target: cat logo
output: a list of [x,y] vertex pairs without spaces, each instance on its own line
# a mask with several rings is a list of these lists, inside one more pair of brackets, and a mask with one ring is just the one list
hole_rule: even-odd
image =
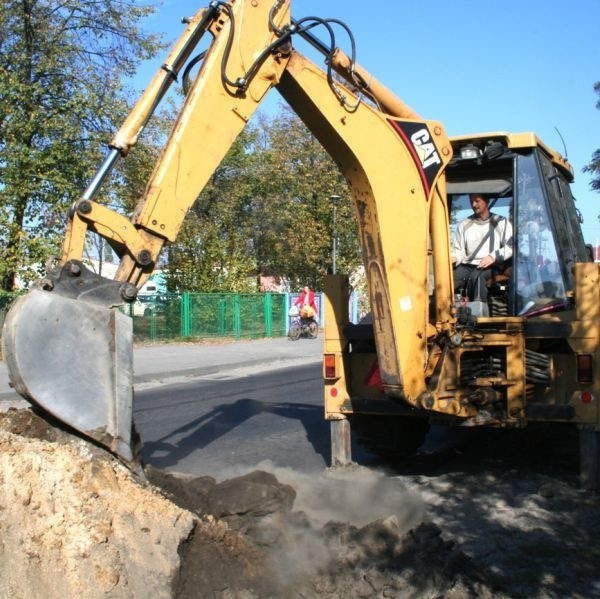
[[431,188],[437,176],[443,167],[443,163],[434,143],[430,132],[426,124],[422,122],[408,121],[390,118],[388,121],[397,134],[399,135],[419,170],[420,177],[423,182],[426,194],[429,194]]
[[441,160],[433,142],[431,141],[431,137],[427,128],[422,128],[412,134],[410,138],[417,152],[423,168],[426,169],[430,166],[441,164]]

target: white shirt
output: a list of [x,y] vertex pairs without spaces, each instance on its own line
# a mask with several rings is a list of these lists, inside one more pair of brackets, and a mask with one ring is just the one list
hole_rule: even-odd
[[456,228],[452,241],[452,257],[456,264],[465,264],[478,265],[481,259],[489,255],[493,255],[497,264],[512,257],[513,234],[510,222],[504,217],[490,213],[489,219],[481,220],[472,215],[460,222]]

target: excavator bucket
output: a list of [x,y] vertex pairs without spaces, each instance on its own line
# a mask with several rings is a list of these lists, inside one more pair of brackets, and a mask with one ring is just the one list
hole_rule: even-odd
[[118,284],[91,273],[80,263],[72,261],[43,282],[45,288],[38,288],[17,299],[6,316],[2,338],[2,349],[12,386],[35,407],[40,408],[65,424],[103,445],[129,463],[134,458],[131,446],[133,387],[132,320],[118,309]]

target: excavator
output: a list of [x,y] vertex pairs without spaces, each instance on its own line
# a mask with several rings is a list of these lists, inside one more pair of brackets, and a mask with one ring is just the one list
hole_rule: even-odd
[[[424,119],[356,63],[353,36],[339,19],[291,18],[290,0],[216,0],[187,20],[185,30],[110,144],[107,155],[91,182],[69,211],[62,254],[37,284],[15,302],[6,317],[2,336],[3,352],[13,387],[37,409],[113,452],[126,463],[135,464],[138,449],[133,426],[133,351],[131,319],[122,311],[150,276],[164,245],[175,240],[184,218],[222,159],[270,90],[275,88],[337,163],[353,195],[371,314],[363,323],[348,322],[348,276],[331,274],[326,285],[324,359],[325,418],[331,422],[332,464],[350,463],[351,433],[397,450],[419,442],[430,423],[441,422],[455,426],[524,427],[530,422],[569,423],[580,427],[582,484],[590,489],[598,485],[599,429],[599,267],[589,257],[569,183],[574,179],[569,162],[531,133],[485,133],[449,139],[442,123]],[[514,254],[502,273],[490,278],[487,303],[454,292],[450,231],[467,208],[469,193],[487,193],[494,209],[512,222]],[[118,160],[129,154],[169,87],[182,76],[186,99],[136,210],[128,217],[94,200]],[[121,261],[113,280],[93,273],[82,261],[87,234],[95,233],[107,241]],[[352,43],[348,55],[336,46],[336,27],[344,28]],[[323,59],[323,67],[295,48],[296,40]],[[317,26],[327,33],[326,43],[313,34]],[[208,40],[208,49],[200,51],[201,40]]]

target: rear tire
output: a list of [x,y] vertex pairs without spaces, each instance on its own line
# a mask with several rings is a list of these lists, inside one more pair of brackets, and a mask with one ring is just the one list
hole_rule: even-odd
[[316,322],[315,321],[311,321],[308,326],[308,336],[313,339],[317,337],[318,335],[318,326]]

